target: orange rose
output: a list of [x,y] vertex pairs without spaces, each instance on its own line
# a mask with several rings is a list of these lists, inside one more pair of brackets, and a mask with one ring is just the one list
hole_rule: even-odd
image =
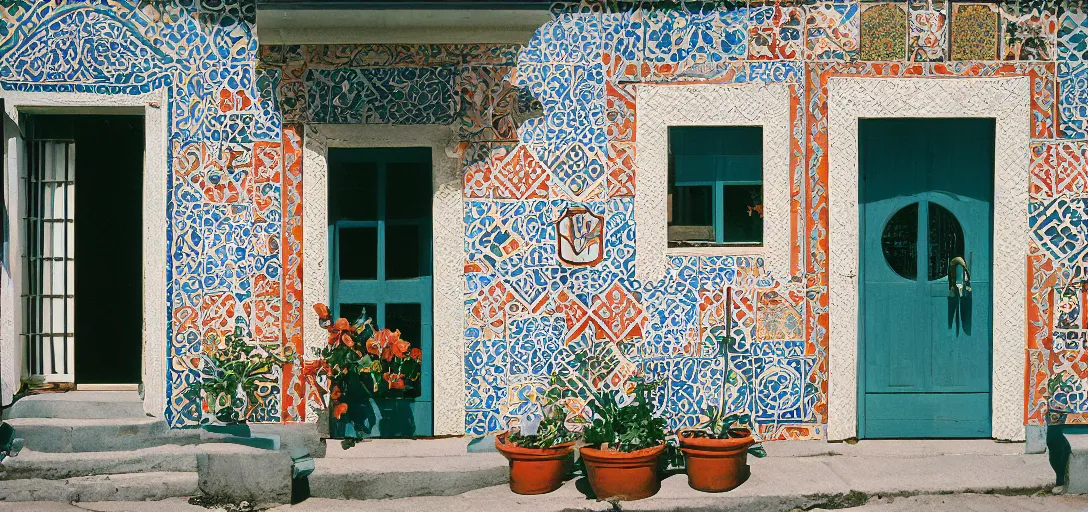
[[411,347],[409,342],[401,339],[397,339],[392,346],[392,351],[394,356],[398,358],[403,358],[407,357],[408,352]]
[[368,352],[374,355],[379,355],[381,351],[381,347],[377,338],[373,337],[366,342],[366,347]]
[[335,406],[333,410],[333,414],[334,418],[339,419],[348,409],[348,405],[345,403],[340,403]]
[[324,319],[329,318],[330,314],[328,307],[322,303],[318,303],[313,306],[315,311],[318,315],[320,319]]
[[331,328],[338,331],[352,331],[351,323],[345,318],[339,318]]
[[415,360],[417,361],[421,361],[422,355],[421,349],[417,348],[412,348],[410,352],[410,357]]
[[340,388],[334,386],[332,391],[329,397],[333,400],[337,400],[340,398],[341,394]]

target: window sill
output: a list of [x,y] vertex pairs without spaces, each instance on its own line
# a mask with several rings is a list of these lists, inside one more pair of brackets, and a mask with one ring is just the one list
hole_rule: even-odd
[[711,245],[694,246],[677,246],[667,247],[666,252],[666,256],[763,256],[766,252],[766,246],[760,246]]

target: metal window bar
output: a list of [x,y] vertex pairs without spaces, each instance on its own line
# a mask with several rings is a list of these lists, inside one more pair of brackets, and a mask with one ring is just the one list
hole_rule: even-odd
[[26,239],[23,256],[27,264],[23,334],[26,345],[27,369],[30,375],[44,377],[47,382],[74,382],[74,217],[75,143],[70,140],[27,140],[27,174],[24,178],[27,202],[26,214],[24,218]]

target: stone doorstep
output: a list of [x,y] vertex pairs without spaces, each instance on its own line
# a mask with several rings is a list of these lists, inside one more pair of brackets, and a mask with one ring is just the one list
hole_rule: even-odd
[[163,420],[147,417],[142,418],[86,419],[31,418],[18,418],[7,421],[16,431],[16,435],[25,439],[27,449],[42,452],[93,452],[133,450],[170,444],[198,444],[201,440],[201,430],[171,430]]
[[143,402],[136,391],[74,391],[61,393],[44,393],[22,397],[3,412],[3,419],[32,418],[82,419],[145,418],[148,416],[143,409]]
[[344,450],[339,440],[333,439],[325,439],[325,457],[332,459],[359,459],[384,458],[462,456],[469,453],[468,446],[472,438],[464,437],[452,437],[433,439],[365,439],[360,441],[353,447]]
[[21,479],[61,480],[86,476],[152,472],[197,472],[197,455],[203,453],[246,455],[261,453],[260,449],[224,443],[212,443],[197,445],[168,445],[129,451],[90,452],[76,453],[53,453],[25,450],[17,456],[6,460],[0,468],[0,481]]
[[468,454],[427,457],[399,457],[345,458],[329,457],[316,460],[316,469],[309,477],[310,497],[342,499],[390,499],[420,496],[452,496],[478,489],[508,484],[509,478],[508,463],[500,454]]
[[0,481],[0,501],[142,501],[191,496],[199,494],[197,472],[150,472],[76,477],[63,480],[27,479]]

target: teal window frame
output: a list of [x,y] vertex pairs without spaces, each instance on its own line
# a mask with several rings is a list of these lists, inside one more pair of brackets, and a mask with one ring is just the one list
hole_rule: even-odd
[[[731,242],[726,241],[725,210],[725,186],[760,186],[760,206],[763,202],[763,183],[762,126],[740,126],[686,127],[669,127],[670,151],[668,193],[672,194],[675,189],[683,187],[710,187],[712,192],[712,220],[714,231],[714,240],[697,241],[693,240],[669,241],[669,245],[715,245],[731,247],[762,247],[766,241],[762,230],[758,242],[753,241]],[[744,160],[756,160],[759,178],[754,180],[749,169],[736,170],[733,166]],[[703,170],[691,172],[704,179],[679,179],[680,167],[695,167],[703,166]],[[739,135],[743,131],[744,137],[729,138],[729,133],[736,130]],[[753,144],[753,138],[758,138],[759,143]],[[677,211],[674,204],[672,211]]]

